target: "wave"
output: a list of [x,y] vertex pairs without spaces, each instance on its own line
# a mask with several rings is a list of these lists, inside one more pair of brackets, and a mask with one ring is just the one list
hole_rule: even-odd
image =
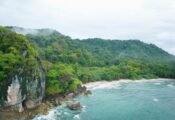
[[49,111],[48,115],[40,115],[36,116],[33,120],[55,120],[56,119],[55,114],[56,111],[52,109],[52,110]]
[[113,89],[117,88],[120,89],[121,84],[119,83],[128,83],[133,81],[130,80],[121,80],[117,81],[104,81],[92,82],[85,84],[84,83],[84,87],[85,85],[88,90],[102,89],[106,88],[104,89]]
[[170,87],[174,87],[175,86],[171,83],[166,86]]
[[158,102],[160,100],[156,98],[153,99],[154,102]]
[[153,84],[155,85],[161,85],[161,83],[160,82],[156,82],[156,83]]
[[80,120],[80,115],[78,114],[76,115],[74,115],[73,119],[76,120]]

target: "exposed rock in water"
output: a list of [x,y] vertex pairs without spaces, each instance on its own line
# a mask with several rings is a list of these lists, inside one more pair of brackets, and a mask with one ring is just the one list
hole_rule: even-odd
[[91,95],[93,93],[89,90],[87,90],[84,94],[84,95],[88,96],[86,95]]
[[74,97],[74,93],[70,93],[64,97],[67,99],[70,99]]
[[[44,115],[48,114],[48,111],[54,107],[55,107],[62,104],[66,101],[72,99],[74,96],[75,98],[75,93],[67,93],[69,94],[61,95],[61,94],[53,96],[46,96],[43,100],[41,104],[38,104],[36,101],[32,100],[26,100],[26,98],[23,102],[24,108],[28,108],[23,112],[19,113],[20,112],[12,112],[9,108],[5,111],[0,111],[0,115],[2,119],[3,120],[17,120],[21,119],[26,120],[32,119],[35,116],[39,114],[44,114]],[[71,110],[81,110],[82,108],[81,104],[77,102],[74,102],[67,104],[67,107]],[[78,92],[79,90],[79,94],[77,95],[85,95],[86,91],[83,91],[87,88],[80,86]],[[81,88],[81,92],[80,90]]]
[[66,106],[71,110],[81,110],[82,108],[82,107],[80,103],[81,102],[77,102],[75,103],[70,103]]

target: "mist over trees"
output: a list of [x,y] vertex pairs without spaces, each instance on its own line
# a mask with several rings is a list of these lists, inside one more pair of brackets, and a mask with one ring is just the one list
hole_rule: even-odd
[[[32,65],[32,60],[35,55],[40,58],[44,67],[46,74],[47,78],[46,89],[46,95],[52,95],[62,93],[70,92],[75,90],[81,83],[104,80],[109,80],[129,79],[136,80],[144,78],[146,79],[157,78],[175,78],[175,57],[172,55],[152,44],[147,44],[142,42],[138,40],[128,40],[124,41],[120,40],[106,40],[97,38],[87,39],[86,40],[72,39],[68,36],[63,35],[55,30],[43,29],[38,30],[33,33],[29,32],[24,35],[17,34],[5,28],[1,27],[0,30],[1,34],[0,55],[0,85],[4,84],[4,82],[8,74],[15,72],[15,69],[13,72],[12,66],[16,65],[23,64],[23,62],[17,63],[22,60],[18,55],[21,50],[25,49],[24,46],[29,46],[31,53],[28,59]],[[1,35],[8,32],[11,34],[8,37]]]

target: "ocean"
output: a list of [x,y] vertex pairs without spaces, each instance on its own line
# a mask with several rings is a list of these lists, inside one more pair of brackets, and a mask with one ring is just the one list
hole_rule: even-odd
[[[73,111],[69,110],[66,106],[67,103],[50,110],[48,115],[40,115],[36,116],[33,120],[175,120],[175,80],[165,80],[143,80],[127,82],[116,83],[108,85],[102,85],[103,87],[98,86],[92,89],[92,95],[86,96],[80,96],[73,99],[72,101],[77,101],[81,103],[83,107],[82,110],[77,111]],[[66,101],[69,102],[71,101]]]

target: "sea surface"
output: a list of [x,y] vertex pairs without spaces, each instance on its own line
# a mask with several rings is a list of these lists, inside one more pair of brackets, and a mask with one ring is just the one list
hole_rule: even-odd
[[117,83],[110,86],[94,88],[92,90],[92,95],[88,96],[79,96],[72,101],[79,101],[83,105],[83,109],[80,111],[71,111],[66,107],[66,103],[51,110],[50,110],[48,115],[40,115],[36,116],[33,120],[175,120],[175,80],[143,80],[145,81],[140,81],[124,83]]

